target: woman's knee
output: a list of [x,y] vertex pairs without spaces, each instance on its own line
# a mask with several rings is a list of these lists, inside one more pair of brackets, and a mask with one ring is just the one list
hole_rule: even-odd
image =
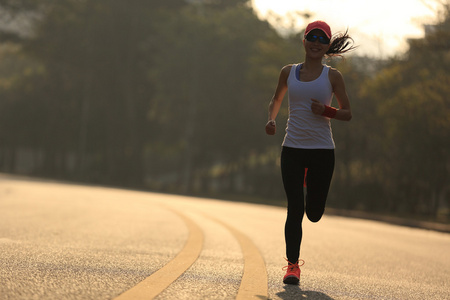
[[323,213],[308,213],[307,211],[307,216],[310,221],[315,223],[319,221],[320,221],[321,217],[322,219]]
[[311,222],[319,222],[322,217],[324,213],[325,208],[324,206],[320,206],[308,205],[306,207],[306,214],[308,218]]

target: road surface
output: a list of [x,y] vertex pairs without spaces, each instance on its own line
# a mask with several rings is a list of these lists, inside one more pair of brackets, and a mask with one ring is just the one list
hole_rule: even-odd
[[287,286],[282,283],[284,260],[284,244],[283,231],[285,212],[284,208],[116,189],[36,181],[0,176],[0,299],[114,299],[118,300],[137,299],[382,299],[450,299],[450,234],[396,226],[377,222],[324,215],[319,223],[304,222],[304,236],[301,256],[306,262],[302,269],[300,286]]

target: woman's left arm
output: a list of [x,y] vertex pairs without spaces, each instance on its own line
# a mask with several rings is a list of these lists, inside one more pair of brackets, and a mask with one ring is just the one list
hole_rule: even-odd
[[329,76],[332,86],[334,94],[338,102],[339,107],[334,118],[338,120],[345,121],[350,121],[352,118],[352,114],[349,99],[346,90],[344,79],[341,73],[337,70],[332,68],[330,71]]

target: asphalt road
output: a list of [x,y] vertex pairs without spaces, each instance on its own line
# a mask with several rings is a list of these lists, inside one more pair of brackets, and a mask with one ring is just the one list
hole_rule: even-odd
[[284,244],[283,231],[285,210],[277,207],[106,188],[23,180],[0,176],[0,299],[140,299],[262,299],[450,299],[450,234],[390,225],[378,222],[331,216],[325,216],[317,225],[304,221],[304,237],[301,256],[304,261],[300,286],[287,286],[282,283],[284,260]]

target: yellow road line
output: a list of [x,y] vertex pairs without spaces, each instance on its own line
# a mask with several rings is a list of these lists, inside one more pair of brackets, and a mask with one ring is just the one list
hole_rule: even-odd
[[129,290],[118,296],[115,300],[129,300],[152,299],[163,291],[192,265],[198,258],[202,249],[204,237],[202,230],[193,221],[182,214],[172,210],[175,213],[181,218],[182,218],[188,228],[189,234],[187,241],[184,247],[178,255],[161,269],[157,271]]
[[214,218],[213,220],[227,228],[237,239],[242,249],[244,260],[244,271],[236,299],[238,300],[255,299],[268,299],[268,282],[267,273],[264,260],[256,246],[247,236],[225,223]]

